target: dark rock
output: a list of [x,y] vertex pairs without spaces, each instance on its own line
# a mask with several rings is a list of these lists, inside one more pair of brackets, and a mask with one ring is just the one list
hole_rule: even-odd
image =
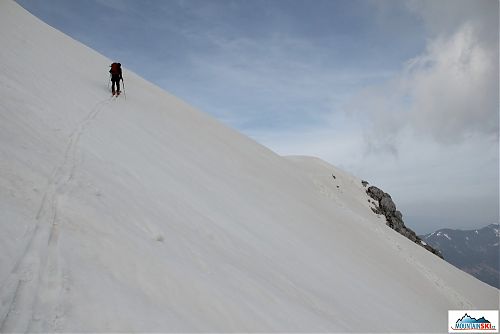
[[378,201],[380,201],[383,197],[385,193],[380,189],[374,186],[370,186],[367,190],[367,194],[374,199]]
[[397,217],[395,216],[389,216],[388,218],[386,214],[386,219],[391,222],[391,225],[395,227],[402,228],[406,227],[405,226],[403,221]]
[[[374,186],[370,186],[366,192],[369,196],[378,202],[377,207],[371,207],[371,209],[376,215],[383,214],[386,219],[386,225],[410,240],[418,244],[439,257],[443,258],[439,251],[428,245],[421,242],[421,240],[413,230],[405,226],[402,213],[398,211],[394,202],[389,194]],[[363,185],[366,186],[368,183],[364,181]],[[376,205],[377,203],[372,203]]]
[[391,197],[387,196],[384,196],[380,201],[379,203],[381,210],[389,215],[393,215],[394,214],[396,210],[396,206],[392,200]]
[[361,181],[361,182],[364,187],[365,187],[370,183],[364,180]]
[[434,248],[429,245],[423,245],[424,248],[441,258],[444,259],[442,254],[438,250]]

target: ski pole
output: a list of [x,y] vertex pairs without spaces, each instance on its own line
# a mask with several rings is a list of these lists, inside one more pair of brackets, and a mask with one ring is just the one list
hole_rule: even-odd
[[124,83],[123,78],[121,79],[122,83],[123,92],[125,100],[126,100],[126,96],[125,87]]

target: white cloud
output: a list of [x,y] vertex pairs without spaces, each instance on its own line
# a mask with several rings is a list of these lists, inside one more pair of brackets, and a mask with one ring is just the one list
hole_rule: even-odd
[[470,23],[465,23],[457,29],[455,33],[449,36],[442,35],[430,40],[425,51],[407,62],[399,75],[384,84],[368,88],[354,99],[349,109],[357,113],[359,117],[368,117],[372,129],[367,135],[372,145],[374,141],[382,146],[391,144],[401,129],[409,127],[419,135],[429,135],[441,143],[447,143],[459,141],[473,134],[479,133],[489,137],[494,136],[498,137],[498,43],[490,45],[484,42],[479,34],[480,29]]
[[412,103],[409,112],[409,122],[419,132],[428,132],[437,139],[441,141],[453,141],[475,132],[482,133],[488,135],[498,133],[498,55],[495,46],[487,47],[481,40],[477,28],[470,24],[464,24],[450,38],[440,37],[431,41],[425,53],[411,60],[406,67],[404,78],[405,89]]

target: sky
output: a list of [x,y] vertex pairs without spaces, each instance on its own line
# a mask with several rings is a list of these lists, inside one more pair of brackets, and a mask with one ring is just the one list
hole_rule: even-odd
[[[280,154],[317,156],[365,180],[391,194],[407,225],[421,235],[442,228],[476,229],[499,221],[499,2],[494,0],[143,0],[17,0],[19,4],[47,23],[123,65],[125,82],[127,70],[131,70],[201,110],[208,113]],[[107,69],[103,69],[103,81],[108,78]]]

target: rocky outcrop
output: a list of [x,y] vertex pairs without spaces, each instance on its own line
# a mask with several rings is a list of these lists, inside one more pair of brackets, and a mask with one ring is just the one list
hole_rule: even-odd
[[386,220],[386,225],[393,229],[407,238],[425,248],[429,251],[438,256],[443,258],[440,252],[423,242],[419,236],[417,236],[415,232],[409,228],[405,226],[402,213],[398,211],[394,202],[389,194],[374,186],[370,186],[366,191],[369,196],[376,201],[376,207],[372,207],[372,211],[377,214],[381,214],[385,216]]

